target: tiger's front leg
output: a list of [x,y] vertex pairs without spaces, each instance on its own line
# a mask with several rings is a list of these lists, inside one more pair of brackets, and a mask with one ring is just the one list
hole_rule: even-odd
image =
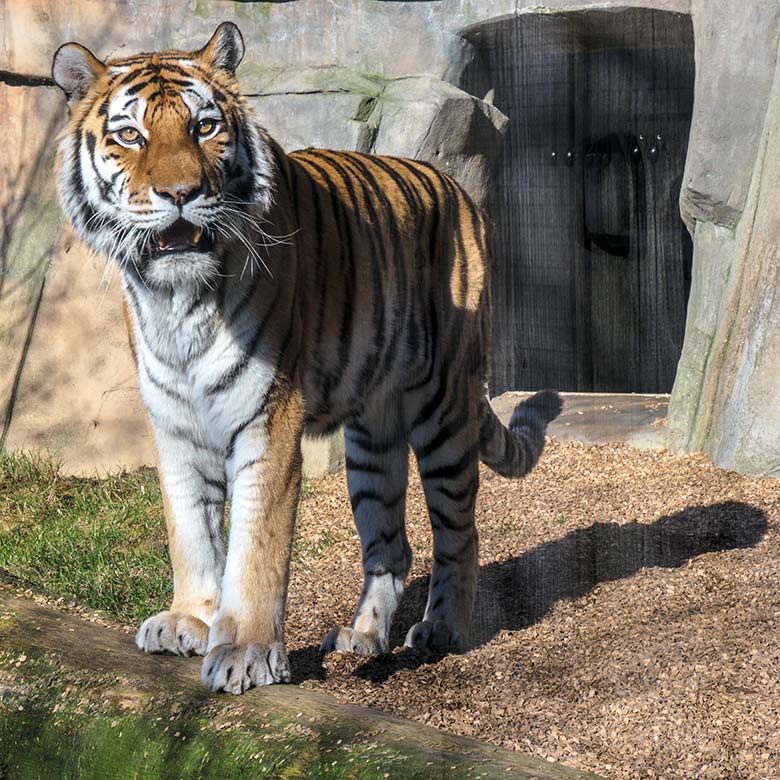
[[300,442],[303,420],[303,405],[292,393],[287,399],[269,402],[270,412],[259,414],[236,435],[228,448],[227,471],[229,477],[231,506],[229,544],[219,607],[208,636],[208,651],[203,663],[201,679],[208,688],[240,694],[251,687],[290,681],[290,672],[284,637],[284,620],[293,534],[301,481],[301,457]]
[[170,608],[145,620],[135,636],[139,648],[150,653],[168,652],[180,655],[205,655],[208,632],[220,599],[220,583],[225,563],[225,556],[222,535],[226,486],[223,460],[220,455],[199,443],[195,429],[187,434],[182,430],[171,433],[166,425],[151,415],[152,425],[157,443],[160,475],[173,576],[174,595]]

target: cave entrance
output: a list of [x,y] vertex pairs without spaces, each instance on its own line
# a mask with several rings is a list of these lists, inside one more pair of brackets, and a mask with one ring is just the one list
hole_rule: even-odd
[[665,393],[671,390],[682,346],[691,274],[692,243],[680,217],[678,204],[693,106],[694,58],[692,22],[688,15],[635,8],[628,9],[516,15],[478,24],[462,32],[480,55],[465,71],[462,87],[480,97],[492,94],[494,104],[511,119],[496,173],[496,185],[488,209],[496,222],[496,254],[493,281],[493,356],[491,394],[548,387],[572,391]]

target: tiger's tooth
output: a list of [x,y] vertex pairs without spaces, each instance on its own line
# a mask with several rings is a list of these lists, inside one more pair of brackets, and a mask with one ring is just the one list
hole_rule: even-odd
[[200,227],[196,227],[193,234],[193,239],[194,243],[198,243],[200,241],[202,233],[202,229]]

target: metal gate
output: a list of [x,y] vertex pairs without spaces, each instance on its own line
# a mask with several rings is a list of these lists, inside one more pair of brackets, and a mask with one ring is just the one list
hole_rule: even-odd
[[692,23],[687,15],[643,9],[519,15],[476,26],[463,34],[477,46],[482,58],[467,71],[463,87],[480,96],[492,88],[494,104],[511,118],[490,209],[497,225],[493,297],[493,363],[491,393],[549,387],[576,391],[669,392],[682,346],[693,246],[679,215],[678,201],[692,113],[694,74]]

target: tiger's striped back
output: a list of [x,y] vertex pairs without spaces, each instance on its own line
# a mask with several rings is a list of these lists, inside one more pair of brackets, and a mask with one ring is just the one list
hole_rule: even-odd
[[306,375],[307,421],[315,430],[327,430],[358,412],[373,392],[413,388],[429,370],[436,354],[445,351],[449,364],[457,361],[470,343],[475,372],[482,372],[481,310],[488,283],[486,219],[454,181],[425,164],[402,159],[310,149],[290,155],[290,180],[298,218],[306,303],[304,307],[305,339],[312,356]]

